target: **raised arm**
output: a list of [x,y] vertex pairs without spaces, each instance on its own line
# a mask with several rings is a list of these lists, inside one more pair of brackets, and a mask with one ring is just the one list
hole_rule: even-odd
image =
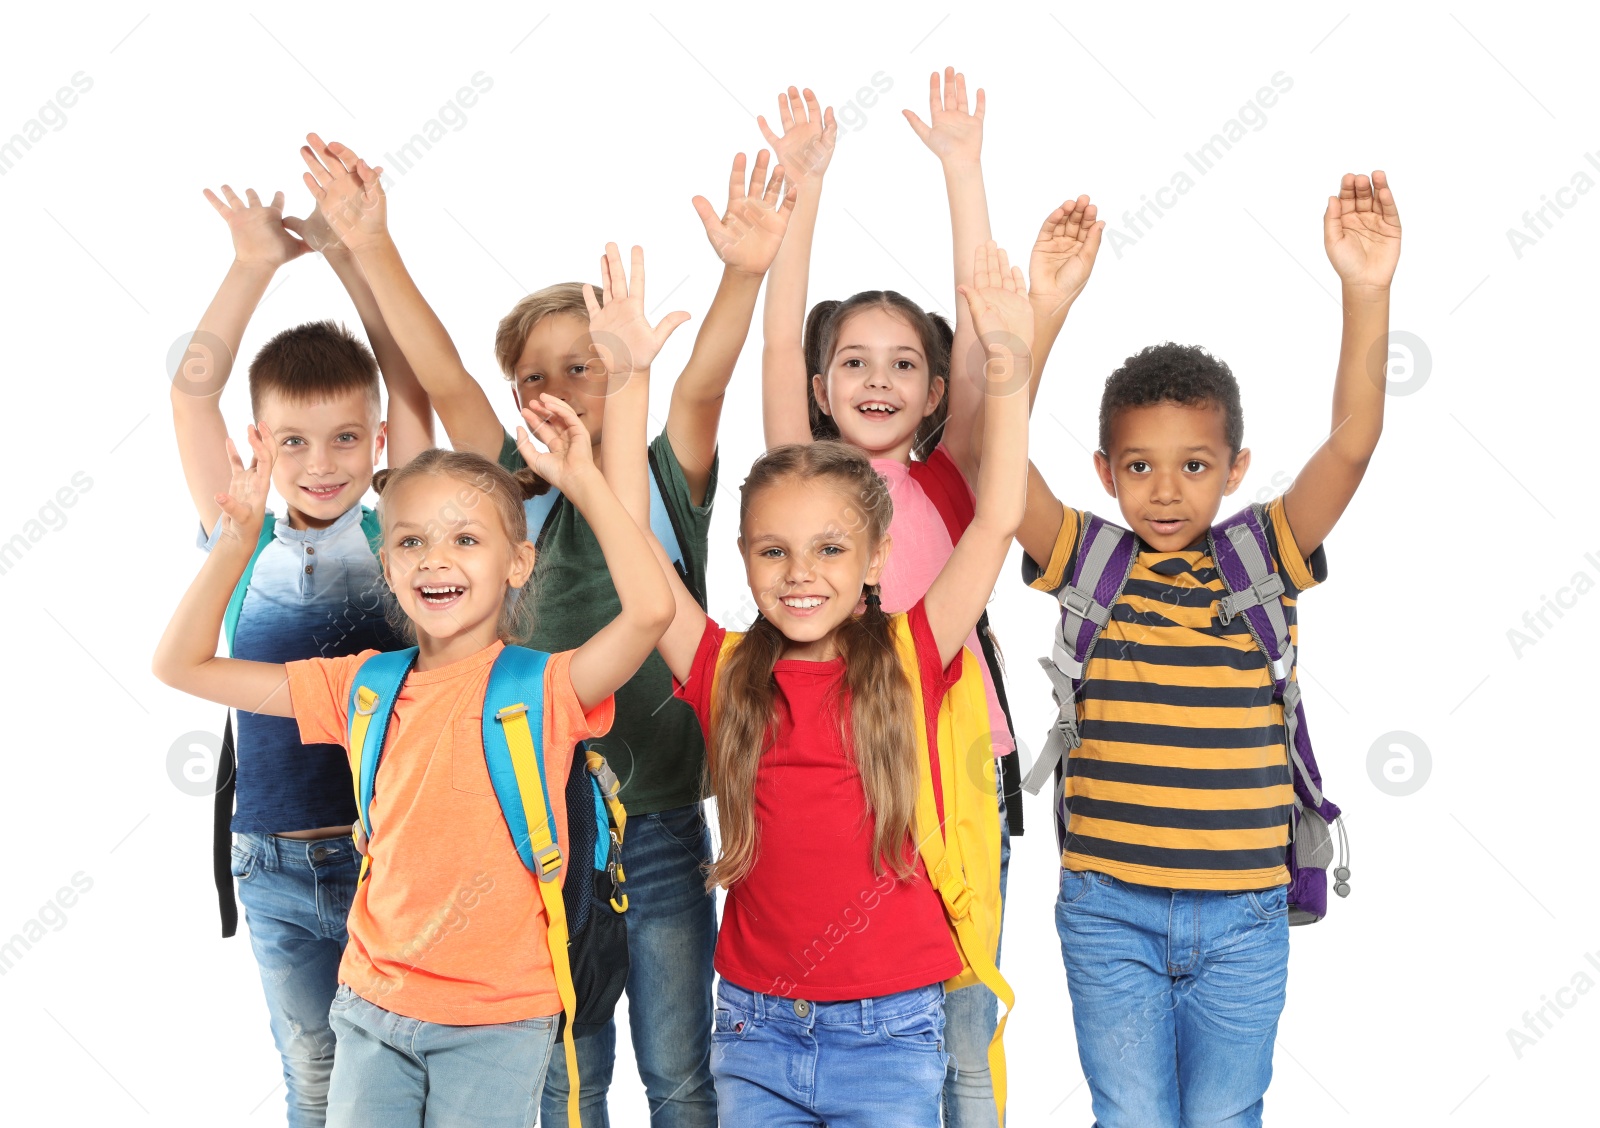
[[530,429],[548,449],[540,452],[529,440],[528,431],[518,428],[518,449],[529,466],[576,506],[596,536],[622,605],[617,616],[578,648],[571,662],[570,674],[574,691],[586,711],[597,706],[635,675],[673,619],[673,598],[644,531],[619,500],[593,462],[587,430],[568,405],[550,394],[543,394],[539,409],[525,408],[522,413]]
[[254,455],[250,467],[244,467],[230,438],[223,440],[226,461],[230,466],[230,482],[226,491],[218,491],[213,499],[223,517],[221,534],[175,611],[152,659],[152,672],[161,682],[195,696],[249,712],[283,716],[293,716],[285,665],[219,657],[216,651],[227,605],[259,538],[277,445],[270,431],[251,425],[248,436]]
[[1097,208],[1086,194],[1074,200],[1068,200],[1047,215],[1036,240],[1029,263],[1029,302],[1034,314],[1033,354],[1029,384],[1029,406],[1031,411],[1047,359],[1072,307],[1089,279],[1100,247],[1105,222],[1097,220]]
[[381,168],[371,168],[350,149],[336,141],[325,145],[314,133],[300,152],[308,167],[305,181],[332,233],[350,249],[368,281],[381,315],[437,412],[454,447],[495,459],[501,451],[504,431],[483,388],[465,368],[447,331],[412,280],[387,229],[385,194],[380,182]]
[[768,172],[769,151],[760,150],[746,190],[744,153],[734,157],[726,211],[720,218],[704,196],[694,196],[693,204],[724,267],[722,280],[696,340],[689,362],[673,386],[666,430],[695,505],[703,505],[717,443],[717,432],[727,387],[748,334],[762,281],[779,250],[797,198],[794,186],[783,196],[784,169],[781,164]]
[[592,357],[591,372],[603,373],[607,379],[604,472],[607,485],[634,519],[647,528],[649,523],[648,454],[646,438],[651,365],[672,332],[691,317],[686,311],[671,312],[652,328],[646,316],[644,255],[641,246],[631,248],[631,271],[625,271],[617,244],[608,242],[601,263],[603,306],[588,283],[582,287],[589,318],[589,347]]
[[[984,92],[980,87],[970,113],[965,76],[948,67],[944,72],[942,92],[939,72],[930,75],[929,97],[930,121],[925,123],[909,109],[902,112],[918,136],[939,159],[943,170],[951,217],[953,259],[956,290],[972,285],[975,254],[992,237],[980,160],[985,102]],[[970,369],[982,354],[973,349],[976,338],[968,303],[958,300],[947,387],[950,400],[942,441],[970,482],[977,471],[973,440],[974,428],[980,428],[983,401],[982,372]]]
[[333,236],[320,210],[314,208],[305,219],[286,218],[283,225],[297,234],[314,250],[320,252],[341,282],[358,313],[382,374],[387,394],[385,407],[388,463],[392,467],[402,466],[418,453],[434,445],[433,414],[429,397],[388,327],[360,265],[348,247]]
[[201,523],[209,536],[222,512],[215,498],[229,488],[231,473],[226,451],[227,429],[219,403],[241,345],[244,331],[278,267],[306,252],[307,246],[284,227],[282,191],[275,194],[271,203],[263,205],[254,189],[246,189],[247,203],[240,200],[229,186],[223,185],[221,199],[207,188],[203,194],[229,227],[236,255],[212,301],[204,313],[171,380],[170,397],[181,464]]
[[960,289],[971,310],[978,341],[987,349],[989,360],[983,371],[985,404],[983,441],[987,452],[977,472],[975,515],[925,597],[925,609],[944,664],[954,660],[983,611],[1025,512],[1028,474],[1027,356],[1034,325],[1021,269],[1010,266],[1005,254],[991,240],[976,251],[973,284]]
[[1390,287],[1399,257],[1401,238],[1400,218],[1384,171],[1374,171],[1371,176],[1344,174],[1339,195],[1329,198],[1324,217],[1325,250],[1341,280],[1343,319],[1340,355],[1335,385],[1330,435],[1312,455],[1285,495],[1285,513],[1301,553],[1308,555],[1321,545],[1353,497],[1380,437],[1384,412]]
[[764,437],[768,448],[787,443],[810,443],[809,402],[810,375],[805,360],[803,338],[806,317],[809,265],[823,179],[835,147],[837,127],[831,106],[823,110],[812,90],[792,87],[778,97],[782,137],[774,133],[763,116],[757,119],[761,132],[776,152],[788,179],[796,188],[796,201],[786,234],[771,268],[763,312],[762,396]]

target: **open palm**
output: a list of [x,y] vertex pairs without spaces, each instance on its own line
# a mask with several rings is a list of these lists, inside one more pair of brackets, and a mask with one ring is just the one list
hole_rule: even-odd
[[1097,207],[1084,195],[1064,202],[1045,219],[1032,251],[1029,264],[1030,296],[1039,304],[1047,304],[1054,309],[1072,302],[1084,287],[1091,273],[1100,246],[1104,223],[1096,219]]
[[1343,284],[1384,289],[1390,284],[1399,258],[1401,242],[1400,217],[1384,171],[1376,170],[1370,176],[1347,173],[1343,176],[1339,196],[1330,197],[1324,218],[1325,250]]
[[758,116],[757,124],[766,140],[771,145],[790,180],[797,184],[821,177],[825,172],[833,154],[837,137],[837,127],[831,106],[824,110],[813,92],[808,88],[802,91],[792,86],[778,96],[780,122],[784,131],[781,137],[774,133],[764,117]]
[[765,273],[778,253],[796,202],[796,188],[791,184],[787,195],[781,195],[785,173],[781,164],[768,172],[769,152],[762,149],[758,154],[747,188],[744,181],[745,156],[742,152],[735,157],[730,179],[728,204],[724,215],[719,217],[708,200],[702,196],[693,197],[693,204],[720,259],[730,268],[758,275]]

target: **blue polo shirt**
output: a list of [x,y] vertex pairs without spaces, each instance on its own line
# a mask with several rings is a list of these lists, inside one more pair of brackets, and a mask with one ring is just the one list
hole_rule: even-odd
[[[393,650],[405,645],[385,622],[386,591],[378,561],[361,526],[362,508],[356,505],[324,529],[292,529],[285,520],[276,521],[273,538],[257,558],[235,632],[232,657],[273,663],[354,654],[366,649]],[[235,717],[236,799],[230,828],[237,833],[280,833],[353,823],[357,815],[345,750],[333,744],[302,744],[295,720],[237,710]],[[208,551],[215,544],[222,525],[220,518],[209,539],[202,531],[199,544]]]

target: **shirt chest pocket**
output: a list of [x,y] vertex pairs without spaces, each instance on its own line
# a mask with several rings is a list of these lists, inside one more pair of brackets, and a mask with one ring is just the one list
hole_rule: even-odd
[[450,754],[450,776],[453,790],[494,798],[495,794],[489,775],[482,742],[483,737],[481,712],[475,708],[453,719],[454,731]]

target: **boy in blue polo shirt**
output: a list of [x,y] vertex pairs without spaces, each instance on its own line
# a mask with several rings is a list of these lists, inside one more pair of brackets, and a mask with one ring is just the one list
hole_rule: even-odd
[[[283,193],[264,206],[252,189],[243,202],[225,185],[222,198],[205,193],[231,231],[236,256],[172,380],[171,399],[181,461],[201,522],[200,544],[209,551],[222,526],[216,495],[229,489],[230,476],[220,399],[247,324],[277,268],[310,250],[321,250],[354,301],[377,356],[343,327],[328,320],[298,326],[273,336],[250,363],[249,382],[254,419],[269,426],[280,447],[272,484],[288,506],[265,537],[228,614],[228,640],[233,657],[279,662],[399,647],[384,621],[385,590],[369,534],[376,529],[360,504],[387,443],[393,466],[431,445],[431,415],[426,397],[388,332],[356,262],[327,232],[316,213],[308,220],[282,218]],[[290,1126],[322,1126],[335,1043],[328,1021],[359,865],[349,834],[356,815],[347,760],[339,747],[302,745],[293,719],[237,713],[237,771],[226,778],[226,755],[219,765],[219,819],[231,814],[232,861],[284,1071]],[[219,883],[226,937],[237,919],[230,881]],[[379,365],[391,394],[388,425],[381,420]],[[227,787],[232,787],[237,806],[227,812]]]

